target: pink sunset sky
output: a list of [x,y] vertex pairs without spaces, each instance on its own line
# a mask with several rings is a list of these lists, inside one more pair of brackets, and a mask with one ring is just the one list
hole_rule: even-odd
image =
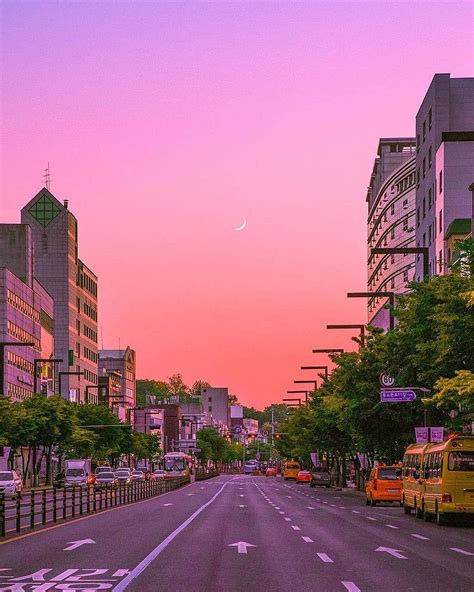
[[[50,161],[53,192],[59,200],[67,199],[79,221],[80,257],[99,275],[100,323],[105,348],[130,345],[137,351],[138,377],[163,379],[179,371],[187,384],[201,378],[216,386],[225,386],[245,404],[260,407],[281,400],[296,379],[311,378],[298,367],[327,360],[311,353],[311,348],[354,347],[350,332],[326,331],[325,324],[366,322],[365,300],[348,300],[345,293],[366,288],[366,191],[379,137],[414,135],[414,115],[435,72],[447,72],[456,77],[473,76],[473,3],[467,2],[229,3],[104,2],[1,2],[1,222],[19,222],[19,210],[42,186],[43,169]],[[234,230],[246,218],[247,226],[241,233]]]

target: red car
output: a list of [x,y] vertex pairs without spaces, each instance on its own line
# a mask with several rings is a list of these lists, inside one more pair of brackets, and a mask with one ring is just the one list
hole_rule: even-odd
[[312,479],[312,475],[310,471],[304,470],[300,470],[297,475],[296,479],[296,483],[310,483]]
[[277,469],[274,467],[268,467],[265,472],[265,475],[266,477],[271,476],[277,476]]

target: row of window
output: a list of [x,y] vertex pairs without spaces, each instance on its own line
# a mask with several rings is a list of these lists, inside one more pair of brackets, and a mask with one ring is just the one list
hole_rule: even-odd
[[84,335],[92,341],[96,343],[97,343],[97,332],[89,327],[84,323],[83,324],[83,331]]
[[[425,119],[422,125],[422,142],[424,143],[426,139],[427,131],[427,122]],[[429,132],[432,128],[432,108],[430,108],[428,114],[428,130]],[[419,152],[421,143],[420,140],[420,134],[417,134],[417,152]]]
[[407,176],[406,176],[406,177],[396,184],[397,192],[401,193],[405,191],[415,183],[415,172]]
[[86,290],[95,297],[97,297],[97,283],[85,273],[78,271],[78,283],[80,287]]
[[85,302],[83,304],[83,312],[90,318],[95,321],[97,321],[97,310],[92,307]]
[[7,333],[19,341],[24,342],[31,342],[35,345],[33,346],[37,351],[41,351],[40,339],[39,339],[24,329],[20,327],[11,321],[7,321]]
[[84,369],[84,379],[95,384],[97,384],[98,381],[97,376],[96,374],[86,369]]
[[13,399],[18,400],[24,400],[32,396],[32,391],[24,388],[16,384],[8,383],[8,396]]
[[24,314],[24,315],[37,322],[39,322],[40,315],[38,311],[36,310],[29,304],[19,296],[9,289],[7,291],[7,303],[9,304]]
[[34,365],[33,363],[10,351],[7,351],[7,363],[11,366],[15,367],[20,370],[33,376],[34,370]]
[[98,359],[98,354],[93,351],[85,346],[84,347],[83,349],[84,353],[84,357],[90,361],[97,363]]

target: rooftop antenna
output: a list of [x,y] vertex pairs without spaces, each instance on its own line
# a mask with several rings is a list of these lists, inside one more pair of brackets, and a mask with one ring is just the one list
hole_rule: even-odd
[[104,349],[103,340],[103,328],[101,325],[100,329],[101,339],[101,347],[102,351]]
[[50,188],[51,181],[50,174],[50,164],[48,161],[47,166],[44,170],[44,180],[45,186],[48,190],[49,192]]

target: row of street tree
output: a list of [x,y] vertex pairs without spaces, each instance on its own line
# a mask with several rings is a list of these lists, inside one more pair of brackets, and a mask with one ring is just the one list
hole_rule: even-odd
[[72,458],[91,458],[95,464],[104,463],[115,465],[120,458],[127,454],[129,461],[132,457],[139,459],[153,459],[161,452],[159,439],[153,435],[134,432],[129,425],[122,423],[107,405],[74,405],[58,395],[46,398],[42,395],[35,395],[21,402],[13,402],[5,396],[0,396],[0,445],[11,447],[9,462],[12,466],[15,456],[19,460],[24,479],[30,481],[32,485],[37,485],[43,467],[46,483],[51,484],[53,459]]
[[[429,281],[411,284],[409,294],[398,297],[394,313],[397,320],[395,329],[384,334],[381,330],[370,328],[365,344],[359,343],[360,351],[330,356],[336,366],[332,373],[311,396],[308,404],[295,409],[288,420],[280,426],[281,437],[276,443],[283,457],[302,458],[308,465],[310,452],[319,451],[334,469],[341,483],[346,479],[345,462],[359,453],[365,453],[370,460],[393,462],[401,459],[406,446],[414,441],[414,427],[423,425],[444,426],[448,432],[470,430],[474,417],[474,325],[473,304],[474,287],[472,275],[454,269],[451,274],[433,278]],[[396,379],[393,387],[422,387],[415,402],[408,403],[381,403],[379,377],[382,372]]]

